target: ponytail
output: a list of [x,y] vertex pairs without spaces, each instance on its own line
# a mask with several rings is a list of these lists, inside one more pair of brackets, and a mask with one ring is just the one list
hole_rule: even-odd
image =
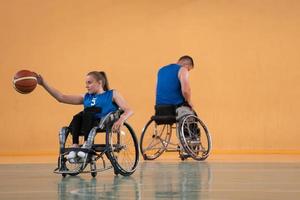
[[99,72],[102,77],[103,77],[102,82],[104,91],[106,91],[110,89],[109,86],[109,85],[106,74],[104,71],[101,71]]
[[102,86],[104,91],[108,91],[110,89],[109,86],[109,85],[106,74],[104,71],[92,71],[90,72],[86,75],[90,75],[94,76],[94,77],[97,81],[101,81],[102,82]]

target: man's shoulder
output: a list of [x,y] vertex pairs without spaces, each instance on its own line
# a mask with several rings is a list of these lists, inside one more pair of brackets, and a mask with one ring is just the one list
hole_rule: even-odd
[[182,67],[179,69],[179,73],[178,71],[179,75],[181,74],[185,74],[188,73],[188,69],[184,67]]
[[169,64],[163,67],[179,67],[181,66],[175,63],[170,63],[172,64]]
[[180,68],[180,65],[172,63],[173,64],[169,64],[164,66],[159,69],[159,70],[163,70],[171,68]]

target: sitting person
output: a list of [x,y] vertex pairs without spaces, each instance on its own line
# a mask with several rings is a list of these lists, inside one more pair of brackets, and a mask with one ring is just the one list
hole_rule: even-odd
[[[38,84],[44,87],[45,90],[58,101],[62,103],[71,104],[77,105],[82,104],[84,105],[84,111],[81,112],[74,116],[72,121],[70,125],[72,135],[73,143],[73,147],[79,147],[79,136],[84,134],[84,141],[86,141],[88,137],[89,131],[99,122],[101,118],[105,116],[109,113],[118,110],[119,107],[124,111],[118,120],[114,123],[112,127],[112,131],[118,131],[123,124],[133,113],[127,104],[125,100],[118,91],[114,90],[110,90],[107,78],[105,72],[92,71],[87,74],[86,79],[86,85],[87,93],[80,95],[67,95],[63,94],[59,91],[48,84],[41,75],[37,75]],[[77,156],[76,152],[72,151],[67,155],[67,159],[73,159]],[[85,156],[79,150],[78,155],[81,157]]]
[[[191,90],[189,82],[189,71],[194,68],[194,64],[193,59],[189,56],[182,56],[177,62],[176,64],[170,64],[159,69],[157,77],[156,96],[156,107],[167,105],[173,105],[176,110],[176,117],[178,121],[184,116],[188,114],[195,114],[193,109],[193,105],[191,99]],[[179,133],[179,130],[176,132]]]
[[177,107],[183,107],[179,110],[184,110],[189,113],[192,112],[193,114],[193,105],[191,99],[191,90],[189,82],[189,71],[194,68],[194,64],[193,59],[189,56],[182,56],[176,64],[170,64],[159,69],[157,77],[156,96],[156,105],[173,105]]

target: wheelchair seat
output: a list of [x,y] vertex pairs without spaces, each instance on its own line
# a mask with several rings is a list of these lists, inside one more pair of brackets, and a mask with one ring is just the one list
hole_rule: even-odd
[[161,124],[171,124],[176,123],[176,106],[174,105],[156,105],[155,108],[155,115],[151,117],[158,125]]

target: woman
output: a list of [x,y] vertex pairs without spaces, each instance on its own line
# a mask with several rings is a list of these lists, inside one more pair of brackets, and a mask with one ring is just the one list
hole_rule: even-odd
[[[37,75],[38,84],[44,87],[46,91],[58,101],[58,102],[63,103],[76,105],[83,104],[84,106],[84,110],[88,110],[89,113],[93,112],[93,122],[100,122],[100,119],[109,113],[115,111],[120,107],[124,112],[120,117],[113,125],[112,130],[117,131],[123,124],[133,113],[120,93],[115,90],[110,90],[109,86],[105,72],[92,71],[87,74],[85,83],[86,85],[87,93],[80,95],[67,95],[63,94],[59,91],[51,86],[45,81],[41,75]],[[89,131],[93,126],[94,123],[87,124],[83,123],[84,119],[84,111],[79,114],[75,115],[70,125],[73,138],[73,147],[79,147],[79,135],[84,134],[84,139],[86,142],[88,135]],[[76,153],[72,151],[67,155],[67,159],[73,159],[76,157]],[[83,156],[79,154],[81,158]]]

